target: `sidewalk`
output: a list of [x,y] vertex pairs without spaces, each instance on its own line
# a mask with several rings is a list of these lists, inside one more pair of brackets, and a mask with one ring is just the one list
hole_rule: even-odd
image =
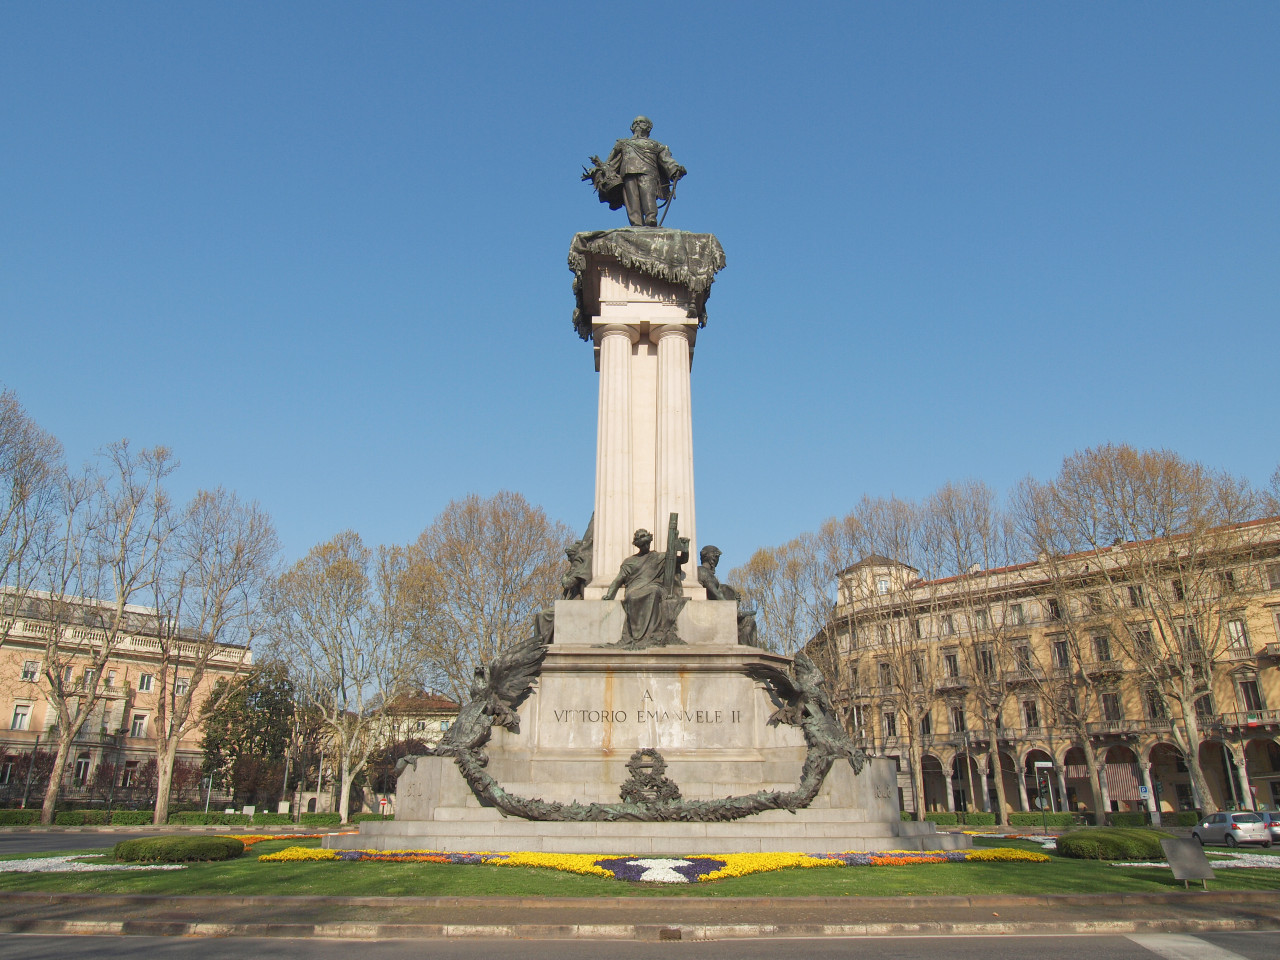
[[1071,934],[1280,930],[1280,892],[1192,892],[1166,894],[867,898],[717,898],[713,897],[541,898],[223,897],[111,896],[25,892],[0,895],[0,933],[268,937],[349,939],[498,938],[553,939],[700,940],[767,937]]

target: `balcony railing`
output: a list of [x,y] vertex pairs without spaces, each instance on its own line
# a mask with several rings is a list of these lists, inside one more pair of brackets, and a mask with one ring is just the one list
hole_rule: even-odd
[[1245,728],[1256,726],[1280,724],[1280,710],[1271,709],[1220,714],[1220,721],[1224,726]]
[[[72,742],[77,745],[90,746],[118,746],[120,742],[120,736],[104,730],[90,730],[83,727],[78,734],[74,737]],[[56,725],[49,728],[46,732],[48,740],[56,743],[60,735],[60,727]]]
[[957,675],[953,676],[948,676],[938,679],[935,685],[936,690],[941,691],[967,689],[971,684],[970,679],[964,675]]
[[1169,719],[1135,718],[1092,722],[1086,724],[1086,729],[1091,736],[1130,736],[1150,733],[1167,732],[1172,728]]

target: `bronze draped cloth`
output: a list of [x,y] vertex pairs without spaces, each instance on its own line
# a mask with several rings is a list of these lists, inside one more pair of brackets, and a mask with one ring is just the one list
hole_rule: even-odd
[[693,293],[700,327],[706,324],[705,303],[716,274],[726,264],[724,251],[714,234],[697,234],[671,229],[647,227],[629,227],[610,230],[578,233],[573,238],[567,262],[575,275],[574,289],[577,301],[574,313],[574,326],[582,340],[591,339],[590,318],[583,309],[582,297],[583,287],[582,279],[590,254],[613,256],[624,266],[653,278],[685,286]]

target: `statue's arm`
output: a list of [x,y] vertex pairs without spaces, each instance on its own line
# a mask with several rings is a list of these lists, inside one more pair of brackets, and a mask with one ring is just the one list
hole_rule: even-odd
[[627,575],[627,568],[624,563],[619,572],[603,596],[603,600],[611,600],[615,598],[616,593],[620,586],[624,585]]
[[666,145],[663,145],[659,158],[659,164],[665,175],[672,180],[678,180],[687,174],[687,170],[673,159],[669,149]]

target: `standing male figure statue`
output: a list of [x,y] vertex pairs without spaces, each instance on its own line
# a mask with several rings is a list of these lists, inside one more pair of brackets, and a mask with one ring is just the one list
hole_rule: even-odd
[[631,226],[658,226],[658,201],[669,201],[677,181],[687,174],[686,168],[674,161],[667,146],[649,138],[653,124],[646,116],[637,116],[631,126],[633,137],[618,140],[607,160],[601,162],[598,156],[592,156],[593,168],[584,168],[582,180],[591,180],[601,202],[608,203],[613,210],[625,205]]

